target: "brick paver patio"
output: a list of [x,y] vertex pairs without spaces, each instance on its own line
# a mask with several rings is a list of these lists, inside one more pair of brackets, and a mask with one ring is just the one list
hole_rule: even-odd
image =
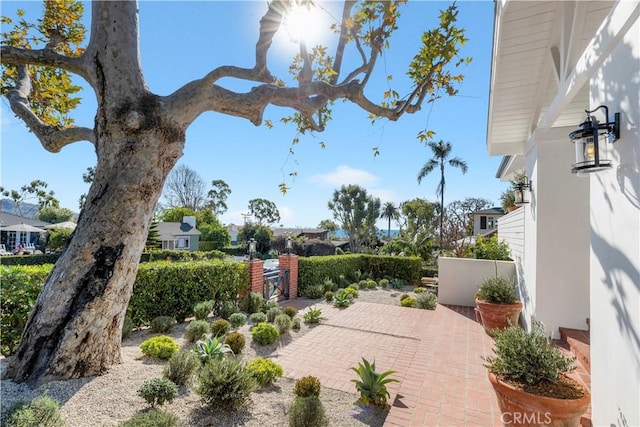
[[296,379],[306,375],[313,375],[319,378],[324,386],[352,393],[355,401],[358,395],[351,380],[356,376],[349,368],[357,365],[363,355],[370,361],[376,360],[377,371],[395,370],[394,378],[400,379],[400,383],[389,383],[392,406],[384,425],[389,427],[428,426],[500,426],[500,414],[496,399],[480,357],[491,354],[492,341],[474,319],[473,308],[444,306],[440,305],[433,311],[362,302],[357,302],[348,308],[343,310],[332,309],[324,315],[327,319],[308,333],[281,349],[276,359],[284,368],[285,376]]

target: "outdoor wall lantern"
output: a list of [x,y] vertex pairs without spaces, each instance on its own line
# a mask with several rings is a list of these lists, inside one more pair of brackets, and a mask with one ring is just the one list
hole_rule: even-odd
[[515,198],[515,204],[519,206],[530,202],[529,198],[532,187],[531,182],[526,175],[514,186]]
[[[609,122],[609,116],[608,109],[604,104],[591,111],[585,110],[587,116],[586,120],[581,124],[579,129],[570,133],[569,136],[571,140],[575,145],[576,163],[572,165],[571,172],[580,176],[589,173],[604,170],[612,167],[612,160],[607,157],[608,151],[607,139],[611,143],[620,138],[620,113],[614,113],[614,122]],[[600,109],[604,109],[606,117],[606,123],[601,123],[594,117],[590,114]]]
[[251,238],[248,245],[249,257],[250,260],[254,258],[256,251],[256,240],[253,238]]
[[285,246],[285,250],[288,255],[290,255],[292,250],[292,241],[291,237],[287,237]]

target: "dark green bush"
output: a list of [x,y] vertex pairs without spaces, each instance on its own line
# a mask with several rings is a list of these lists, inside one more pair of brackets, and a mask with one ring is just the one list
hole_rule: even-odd
[[252,375],[259,387],[264,387],[273,383],[282,376],[284,372],[281,366],[270,359],[266,359],[258,357],[249,362],[246,367],[246,368]]
[[505,241],[498,241],[498,235],[494,235],[488,238],[481,236],[477,236],[475,243],[470,249],[475,255],[475,258],[479,259],[494,260],[510,260],[510,249],[508,245]]
[[289,408],[289,427],[323,427],[329,425],[325,410],[323,405],[319,398],[315,396],[309,397],[298,397],[294,400]]
[[225,344],[227,344],[236,355],[241,353],[245,346],[246,342],[244,335],[238,332],[230,332],[225,338]]
[[195,391],[200,395],[203,402],[218,409],[229,410],[238,410],[247,404],[251,394],[257,387],[256,381],[251,373],[247,371],[241,361],[229,358],[216,359],[205,364],[198,374],[198,384]]
[[122,331],[122,335],[121,339],[124,340],[130,335],[133,329],[133,321],[129,316],[125,316],[123,322]]
[[384,278],[379,281],[380,288],[387,288],[389,285],[389,280]]
[[231,301],[223,301],[217,308],[217,314],[223,319],[228,320],[231,315],[240,311],[239,307],[235,303]]
[[283,309],[283,313],[290,317],[292,319],[297,315],[298,311],[296,307],[292,306],[285,306]]
[[247,318],[245,314],[243,313],[234,313],[229,316],[229,323],[230,323],[232,327],[237,328],[242,326],[246,324],[246,320]]
[[317,377],[313,376],[306,376],[296,380],[294,387],[294,394],[298,397],[309,397],[313,396],[318,397],[320,396],[321,386],[321,382]]
[[214,308],[215,301],[211,300],[203,301],[196,304],[193,309],[194,316],[196,320],[207,320],[209,315],[210,315]]
[[139,346],[142,352],[145,356],[161,359],[168,359],[180,348],[173,338],[161,335],[147,339]]
[[367,280],[360,280],[358,283],[359,290],[360,289],[365,289],[367,288],[368,282]]
[[279,303],[275,300],[269,299],[265,299],[262,304],[261,311],[266,314],[271,308],[279,308]]
[[317,284],[315,285],[310,285],[306,287],[302,293],[303,296],[310,299],[317,299],[322,298],[323,295],[325,291],[324,289],[324,285],[322,284]]
[[291,329],[296,330],[300,330],[301,326],[301,322],[299,317],[295,317],[297,318],[292,319],[292,324]]
[[158,316],[152,320],[150,324],[152,332],[157,333],[167,333],[171,331],[176,322],[174,318],[167,316]]
[[250,321],[254,324],[265,323],[267,320],[267,316],[265,313],[259,312],[257,313],[252,313],[250,317]]
[[202,336],[211,332],[209,324],[206,320],[195,320],[190,322],[185,331],[185,338],[190,342],[194,342],[202,338]]
[[194,352],[187,350],[180,350],[172,355],[163,369],[163,376],[179,386],[185,385],[189,380],[197,368],[201,366],[200,358]]
[[[0,268],[0,346],[2,354],[7,356],[13,353],[17,348],[30,311],[34,305],[45,281],[51,270],[52,265],[7,267],[3,265]],[[3,262],[7,257],[2,257]]]
[[143,253],[140,259],[141,263],[160,261],[183,262],[213,260],[223,260],[226,256],[223,252],[214,250],[215,251],[196,251],[174,250],[154,250]]
[[2,265],[9,267],[10,266],[37,266],[51,264],[51,268],[60,256],[62,252],[53,252],[55,253],[45,254],[19,255],[13,256],[2,256]]
[[168,412],[160,411],[156,409],[150,409],[136,413],[132,418],[119,424],[119,427],[179,427],[179,417]]
[[188,262],[172,263],[160,262],[140,264],[128,310],[128,314],[132,317],[136,325],[145,324],[157,316],[166,315],[170,316],[181,322],[192,314],[194,301],[234,301],[239,291],[248,285],[249,278],[246,264],[224,261],[213,260],[204,262]]
[[278,340],[280,335],[278,329],[272,325],[267,323],[260,323],[251,330],[252,338],[257,344],[262,345],[268,345],[274,343]]
[[153,409],[156,405],[161,406],[166,402],[171,403],[177,395],[177,385],[167,378],[154,378],[144,382],[140,389],[136,393],[145,400]]
[[245,298],[245,310],[250,314],[256,313],[261,311],[264,302],[264,298],[261,294],[254,292],[249,292]]
[[213,321],[210,327],[211,333],[214,336],[222,336],[226,335],[229,331],[231,327],[231,326],[230,322],[224,319],[220,319]]
[[59,408],[59,403],[46,395],[35,398],[25,405],[18,405],[11,412],[5,425],[8,427],[64,427],[64,423]]

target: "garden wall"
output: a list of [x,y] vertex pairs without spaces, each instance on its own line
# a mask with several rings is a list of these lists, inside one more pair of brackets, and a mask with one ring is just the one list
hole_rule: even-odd
[[461,258],[439,257],[438,262],[438,275],[439,279],[438,294],[438,303],[443,304],[456,305],[473,307],[475,304],[475,295],[481,283],[485,278],[495,276],[497,266],[497,275],[507,277],[515,281],[516,273],[515,265],[513,261],[498,261]]

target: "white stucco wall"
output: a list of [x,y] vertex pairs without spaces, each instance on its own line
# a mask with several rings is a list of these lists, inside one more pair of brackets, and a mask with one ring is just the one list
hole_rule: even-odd
[[622,113],[621,139],[612,145],[613,169],[590,176],[591,272],[591,356],[592,420],[594,425],[640,426],[640,135],[638,129],[640,125],[640,25],[636,16],[635,23],[591,81],[591,109],[605,103],[609,107],[610,115],[618,111]]
[[561,138],[537,141],[537,156],[538,168],[537,185],[534,189],[536,196],[534,201],[535,221],[538,238],[536,252],[537,265],[535,318],[544,323],[546,327],[555,337],[559,337],[558,327],[567,327],[586,330],[589,313],[589,251],[590,239],[589,216],[589,180],[577,177],[570,173],[571,164],[575,162],[574,149],[567,136],[570,129],[563,131],[554,132]]
[[497,275],[506,277],[515,281],[515,264],[511,261],[495,261],[464,258],[438,257],[438,303],[445,304],[467,306],[471,307],[475,306],[475,295],[482,281],[486,278],[495,276],[497,266]]

